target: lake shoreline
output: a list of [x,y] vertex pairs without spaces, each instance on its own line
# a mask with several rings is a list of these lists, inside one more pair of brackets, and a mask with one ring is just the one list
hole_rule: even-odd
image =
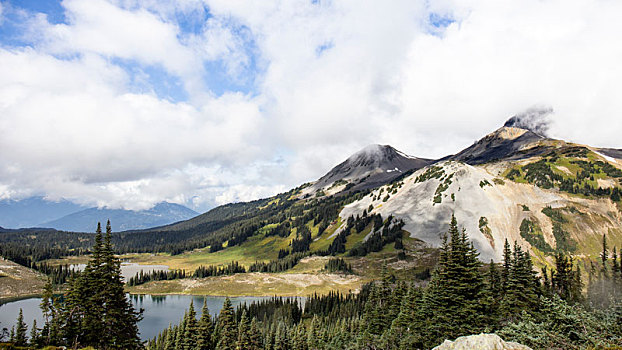
[[[156,336],[170,324],[175,324],[181,320],[192,302],[199,318],[202,313],[202,304],[207,303],[209,311],[212,317],[217,317],[227,296],[187,295],[149,295],[127,294],[135,309],[143,309],[143,318],[138,324],[142,340],[146,341]],[[25,299],[14,300],[0,306],[0,328],[10,328],[15,325],[20,309],[23,310],[25,323],[30,327],[36,318],[38,325],[42,325],[44,321],[40,305],[41,297],[33,297]],[[271,299],[276,296],[249,296],[245,297],[229,296],[234,309],[240,306]],[[283,299],[295,300],[303,308],[308,297],[283,297]]]

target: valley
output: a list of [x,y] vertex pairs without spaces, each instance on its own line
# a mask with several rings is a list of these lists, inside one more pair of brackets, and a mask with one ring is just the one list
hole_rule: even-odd
[[[439,269],[451,269],[452,253],[462,255],[454,263],[472,270],[468,288],[484,288],[490,299],[481,299],[474,308],[484,305],[508,320],[517,309],[528,310],[538,294],[558,294],[567,302],[579,302],[584,294],[602,299],[592,284],[605,278],[595,267],[611,247],[622,247],[622,166],[612,151],[551,139],[527,130],[505,125],[457,154],[436,161],[408,156],[389,146],[372,145],[351,156],[318,180],[265,199],[224,205],[186,220],[149,229],[114,232],[107,226],[106,242],[115,248],[116,259],[132,266],[137,275],[125,277],[123,290],[133,297],[158,296],[266,297],[271,296],[317,298],[319,303],[332,303],[332,297],[347,305],[357,317],[374,317],[365,305],[389,303],[395,320],[399,319],[397,310],[415,306],[400,303],[407,292],[443,294],[439,285],[448,275],[439,274]],[[13,275],[0,277],[0,281],[15,281],[1,290],[4,298],[43,294],[44,272],[59,281],[54,291],[67,294],[73,287],[71,266],[91,264],[97,242],[93,233],[30,229],[5,231],[0,236],[0,254],[18,263],[12,263]],[[517,297],[509,286],[509,275],[516,275],[516,282],[532,294]],[[614,248],[612,275],[622,273]],[[406,338],[416,343],[431,345],[425,338]],[[502,327],[505,323],[489,320],[491,327]],[[494,277],[496,268],[504,269],[503,275]],[[496,285],[496,277],[506,282],[504,286]],[[514,306],[502,306],[511,299]],[[277,310],[281,302],[271,301]],[[472,319],[469,324],[485,324]],[[392,299],[382,302],[379,295]],[[422,332],[432,331],[421,325]]]

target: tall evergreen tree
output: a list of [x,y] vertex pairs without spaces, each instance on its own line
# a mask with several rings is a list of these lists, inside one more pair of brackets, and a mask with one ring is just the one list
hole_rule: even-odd
[[132,349],[142,347],[137,323],[142,319],[142,310],[137,312],[125,294],[123,282],[120,267],[121,262],[114,254],[113,248],[111,242],[111,235],[112,231],[109,219],[106,226],[106,234],[102,251],[102,269],[103,291],[105,310],[104,324],[105,330],[110,337],[105,346],[111,348]]
[[510,272],[512,267],[512,253],[510,245],[506,237],[504,244],[503,253],[503,268],[501,272],[502,292],[505,294],[509,287],[508,285],[510,276]]
[[136,312],[125,294],[120,271],[120,260],[114,255],[111,242],[111,229],[109,221],[106,230],[106,238],[102,236],[101,226],[98,222],[92,255],[83,272],[79,274],[69,282],[63,306],[63,332],[67,344],[73,347],[82,346],[93,346],[100,349],[134,349],[141,348],[142,344],[138,334],[138,322],[141,318],[141,312]]
[[253,316],[250,327],[250,346],[248,350],[259,350],[263,349],[262,339],[261,332],[257,323],[257,319]]
[[43,327],[41,331],[42,343],[46,345],[57,344],[59,340],[58,338],[59,328],[58,326],[59,322],[54,300],[52,283],[49,278],[45,285],[40,305],[42,311],[44,322]]
[[36,348],[39,344],[40,343],[39,340],[40,337],[38,327],[37,329],[37,325],[36,318],[34,321],[33,319],[33,323],[30,334],[30,346]]
[[197,333],[197,350],[211,350],[213,346],[212,340],[213,326],[210,313],[207,304],[207,299],[204,299],[204,303],[202,309],[202,314],[200,320],[199,318]]
[[232,305],[230,299],[227,297],[220,312],[218,319],[218,327],[219,337],[216,349],[223,350],[233,350],[236,348],[237,336],[237,331],[236,322]]
[[196,313],[194,307],[192,299],[186,316],[185,323],[185,329],[184,331],[182,349],[185,350],[195,350],[197,346],[197,338],[198,326],[196,318]]
[[422,346],[431,347],[445,339],[478,332],[482,330],[485,325],[485,320],[482,316],[483,278],[480,271],[481,263],[478,259],[478,253],[468,239],[465,231],[460,232],[458,228],[456,218],[452,215],[448,233],[449,241],[445,238],[442,246],[438,265],[432,276],[428,288],[424,294],[421,311],[418,315]]
[[167,330],[166,337],[164,341],[163,350],[175,350],[175,339],[176,335],[174,330],[170,323],[169,322],[169,326]]
[[248,318],[246,310],[243,310],[242,315],[240,321],[238,325],[238,334],[236,348],[238,350],[248,350],[251,346],[250,326],[250,322]]
[[23,316],[23,312],[21,308],[20,308],[15,328],[14,341],[15,345],[20,346],[26,346],[27,344],[27,326],[24,321]]

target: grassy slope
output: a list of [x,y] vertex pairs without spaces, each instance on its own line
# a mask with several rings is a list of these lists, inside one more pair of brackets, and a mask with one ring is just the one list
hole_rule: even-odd
[[[324,267],[329,257],[309,257],[302,260],[293,268],[283,273],[251,273],[229,276],[167,281],[157,281],[134,287],[127,288],[128,292],[143,294],[197,294],[243,296],[263,296],[267,295],[304,296],[314,293],[323,294],[332,290],[346,293],[350,291],[358,291],[363,284],[380,277],[383,265],[387,265],[398,278],[412,280],[415,273],[434,266],[437,258],[437,250],[426,246],[421,240],[409,238],[405,231],[404,245],[408,256],[403,261],[397,258],[397,252],[392,244],[387,245],[382,251],[369,254],[365,257],[342,257],[353,266],[355,274],[351,275],[325,273]],[[209,252],[201,254],[209,256]],[[358,235],[364,237],[362,233]]]

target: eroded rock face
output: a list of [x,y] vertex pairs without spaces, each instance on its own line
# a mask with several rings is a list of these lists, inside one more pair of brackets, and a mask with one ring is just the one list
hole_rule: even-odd
[[435,350],[471,350],[475,349],[482,350],[532,350],[530,347],[513,342],[506,342],[497,335],[495,334],[482,334],[477,335],[463,336],[458,338],[454,341],[447,340],[442,344],[432,349]]

